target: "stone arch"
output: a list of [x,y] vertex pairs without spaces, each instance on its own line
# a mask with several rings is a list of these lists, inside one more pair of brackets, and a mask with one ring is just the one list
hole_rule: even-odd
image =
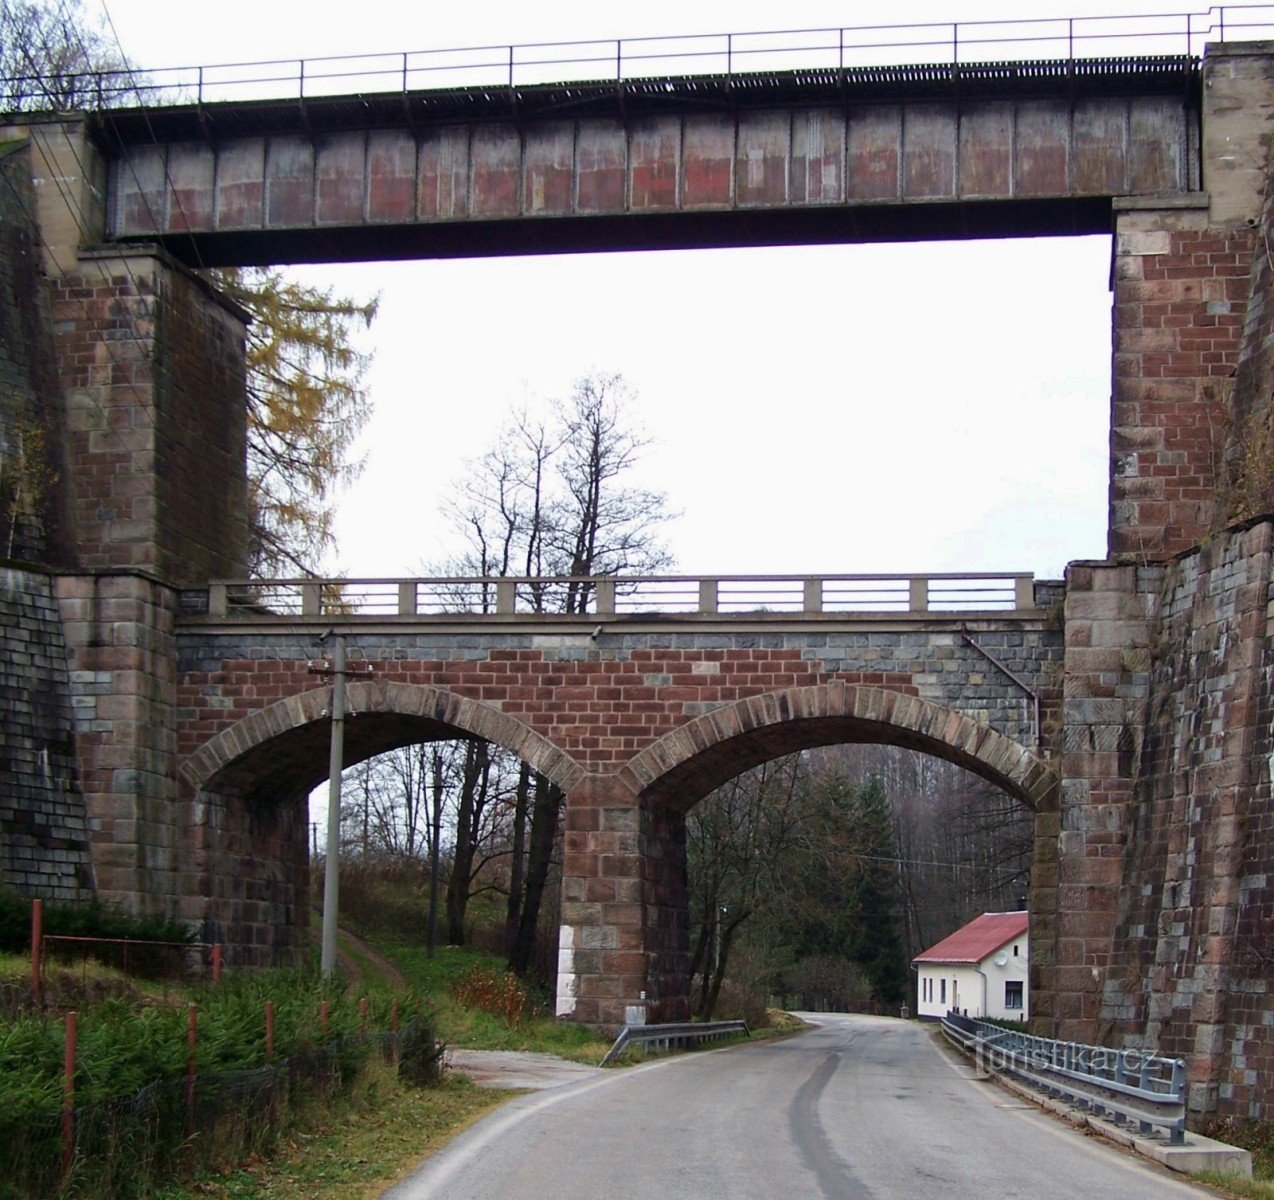
[[[330,687],[320,687],[264,707],[216,734],[180,765],[180,776],[193,801],[192,827],[188,843],[194,904],[190,915],[201,920],[205,940],[223,943],[233,962],[266,964],[294,961],[307,945],[310,908],[307,795],[328,773]],[[517,754],[566,790],[585,774],[569,756],[513,717],[479,701],[430,686],[362,680],[347,686],[346,763],[351,765],[385,751],[424,740],[463,736],[482,738]]]
[[1037,811],[1056,805],[1059,780],[1054,771],[1032,751],[972,718],[914,696],[879,688],[836,683],[788,689],[750,697],[705,714],[672,731],[636,755],[619,773],[624,782],[646,801],[686,809],[733,776],[776,756],[834,742],[883,742],[926,752],[950,761],[985,778]]
[[[520,756],[541,774],[568,791],[584,774],[584,769],[562,750],[515,718],[483,702],[432,686],[371,680],[347,685],[346,764],[351,765],[381,752],[424,739],[463,735],[481,738]],[[179,769],[182,780],[197,791],[208,787],[251,795],[296,772],[301,756],[312,760],[315,740],[326,746],[326,718],[331,695],[330,687],[319,687],[266,706],[218,733],[184,761]],[[288,790],[301,786],[306,791],[326,776],[326,751]]]

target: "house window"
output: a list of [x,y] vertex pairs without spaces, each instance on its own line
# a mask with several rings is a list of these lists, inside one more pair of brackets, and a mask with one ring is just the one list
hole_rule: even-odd
[[1019,945],[1014,943],[1013,950],[1013,955],[1018,957],[1019,953]]
[[1006,981],[1005,986],[1005,1010],[1021,1010],[1023,1006],[1023,981]]
[[940,982],[940,1002],[945,1004],[946,1000],[946,981],[944,977]]

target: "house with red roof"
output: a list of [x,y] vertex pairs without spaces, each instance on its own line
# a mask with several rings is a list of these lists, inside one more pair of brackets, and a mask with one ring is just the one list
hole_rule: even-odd
[[1029,959],[1028,913],[1021,911],[1002,913],[984,913],[911,960],[917,971],[917,1016],[936,1020],[952,1009],[970,1017],[984,1017],[1025,1021],[1028,1015]]

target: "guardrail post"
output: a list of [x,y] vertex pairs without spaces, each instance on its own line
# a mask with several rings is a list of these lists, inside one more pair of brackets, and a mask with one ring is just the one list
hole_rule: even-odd
[[496,594],[496,614],[513,614],[516,610],[516,585],[514,581],[509,579],[498,579],[495,586]]
[[823,608],[823,580],[819,578],[806,578],[803,584],[803,610],[807,613],[821,613]]
[[595,584],[595,610],[597,614],[614,614],[616,610],[616,582],[614,578],[599,578]]
[[926,577],[912,577],[909,581],[909,610],[913,612],[926,612],[929,608],[929,600],[928,596],[929,582]]
[[716,613],[718,609],[718,581],[714,579],[700,579],[699,584],[699,611],[703,613]]
[[301,600],[301,616],[320,616],[322,609],[322,585],[316,581],[306,581],[300,586]]
[[1170,1127],[1169,1142],[1173,1145],[1180,1145],[1184,1143],[1185,1123],[1185,1110],[1187,1102],[1186,1090],[1187,1082],[1186,1064],[1184,1060],[1178,1059],[1173,1063],[1171,1081],[1174,1094],[1182,1097],[1182,1110],[1181,1115]]
[[1015,576],[1015,608],[1020,611],[1035,608],[1034,583],[1033,576]]
[[224,583],[212,582],[209,587],[208,614],[214,617],[223,617],[227,615],[228,609],[228,586]]
[[417,587],[415,581],[399,582],[398,589],[398,599],[397,610],[399,615],[409,616],[417,615]]

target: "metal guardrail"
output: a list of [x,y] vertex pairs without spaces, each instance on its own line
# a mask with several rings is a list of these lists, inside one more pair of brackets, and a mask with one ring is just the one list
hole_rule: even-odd
[[[709,74],[732,76],[760,71],[857,68],[909,64],[1049,60],[1153,54],[1198,54],[1207,42],[1254,39],[1274,30],[1274,5],[1234,4],[1187,12],[869,25],[477,46],[165,68],[69,74],[56,80],[57,94],[75,95],[99,107],[276,99],[474,87],[524,87],[547,83],[604,82]],[[0,95],[41,95],[49,86],[48,79],[0,79]]]
[[1183,1145],[1186,1119],[1186,1061],[1153,1055],[1134,1049],[1121,1050],[1036,1037],[950,1012],[942,1020],[943,1031],[954,1043],[973,1053],[980,1068],[1013,1076],[1052,1096],[1061,1098],[1121,1126],[1136,1123],[1142,1135],[1151,1135],[1157,1127],[1165,1129],[1169,1145]]
[[630,1045],[639,1044],[651,1046],[657,1049],[669,1049],[676,1045],[683,1046],[740,1035],[751,1037],[746,1021],[740,1020],[729,1021],[672,1023],[638,1026],[623,1025],[614,1043],[598,1065],[603,1067]]
[[897,575],[634,576],[460,577],[418,579],[286,579],[214,581],[206,591],[183,591],[181,608],[188,614],[231,619],[287,618],[490,617],[529,615],[559,618],[584,615],[607,617],[650,615],[723,616],[800,615],[1016,613],[1037,611],[1032,574],[959,574]]

